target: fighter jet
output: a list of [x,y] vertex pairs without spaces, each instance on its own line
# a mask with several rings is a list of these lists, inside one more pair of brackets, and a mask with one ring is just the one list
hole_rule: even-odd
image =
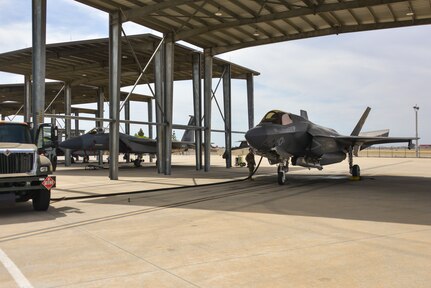
[[[109,151],[109,133],[105,132],[103,128],[94,128],[82,136],[80,136],[71,138],[60,143],[59,147],[66,149],[70,149],[73,151],[82,151],[88,155],[94,155],[96,151]],[[120,142],[119,149],[120,153],[129,154],[136,154],[138,158],[133,161],[135,166],[139,168],[143,154],[153,154],[157,153],[157,141],[154,139],[136,137],[121,133],[119,133],[119,138]],[[190,148],[194,147],[194,130],[185,130],[181,141],[172,141],[172,152],[181,151],[185,151]],[[191,116],[188,125],[194,125],[194,117]]]
[[388,137],[388,130],[377,131],[362,135],[359,134],[369,113],[372,108],[367,107],[366,109],[350,136],[342,136],[333,129],[320,126],[308,120],[308,116],[306,111],[301,110],[300,116],[294,114],[276,110],[269,111],[257,126],[249,130],[245,135],[246,140],[256,154],[267,158],[271,165],[278,164],[278,184],[283,185],[286,180],[286,174],[290,160],[291,164],[309,168],[323,169],[322,166],[337,163],[343,161],[347,155],[349,164],[349,171],[352,176],[360,178],[360,167],[357,165],[353,165],[353,155],[357,156],[358,151],[375,144],[403,142],[407,142],[410,150],[412,146],[412,140],[417,138],[399,137]]

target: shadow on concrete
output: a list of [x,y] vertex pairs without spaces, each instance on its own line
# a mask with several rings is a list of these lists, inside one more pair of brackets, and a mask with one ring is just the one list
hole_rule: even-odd
[[78,209],[71,207],[67,207],[55,208],[52,206],[49,207],[48,211],[34,211],[32,205],[31,201],[17,203],[7,206],[1,207],[0,212],[0,225],[8,225],[13,224],[33,222],[55,220],[53,219],[64,217],[72,211],[77,211]]
[[[133,167],[133,164],[121,164],[119,171],[119,179],[126,177],[129,178],[155,178],[153,177],[162,178],[168,177],[183,178],[189,178],[194,177],[197,179],[213,179],[224,178],[228,175],[234,178],[236,174],[240,177],[248,174],[248,169],[245,167],[233,167],[229,169],[219,166],[211,167],[210,172],[205,172],[202,170],[197,171],[194,166],[183,164],[185,165],[172,165],[172,171],[171,175],[157,174],[157,168],[152,164],[144,165],[140,167]],[[79,166],[63,167],[59,169],[55,172],[55,175],[62,176],[74,176],[78,177],[83,176],[98,176],[109,177],[109,166],[104,165],[105,169],[92,169],[86,170],[84,165],[80,164]],[[261,170],[267,170],[272,172],[276,171],[276,167],[262,167]]]
[[142,210],[112,216],[109,219],[127,217],[139,214],[152,213],[161,209],[178,208],[260,213],[344,219],[354,220],[384,222],[426,225],[431,225],[431,178],[388,176],[365,177],[360,181],[352,181],[344,175],[321,175],[317,176],[290,174],[287,186],[278,186],[275,176],[262,176],[253,181],[244,181],[233,183],[165,191],[92,199],[86,200],[87,203],[92,203],[116,205],[130,205],[143,206]]

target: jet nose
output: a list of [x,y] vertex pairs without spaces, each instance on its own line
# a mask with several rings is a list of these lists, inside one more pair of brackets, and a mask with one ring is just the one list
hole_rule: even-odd
[[264,143],[267,135],[265,127],[259,126],[253,128],[246,132],[245,137],[250,146],[258,150],[264,146]]
[[75,137],[64,141],[59,144],[59,147],[66,149],[79,150],[84,149],[82,148],[83,144],[82,139],[79,138],[81,137]]

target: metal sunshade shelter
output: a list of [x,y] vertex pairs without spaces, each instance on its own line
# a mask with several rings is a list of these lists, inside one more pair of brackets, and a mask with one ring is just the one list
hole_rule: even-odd
[[[165,102],[164,107],[167,116],[163,133],[165,137],[171,132],[173,72],[174,41],[182,40],[204,48],[204,105],[205,171],[209,169],[209,157],[211,122],[212,77],[213,55],[242,48],[271,43],[342,33],[427,24],[431,24],[431,4],[429,0],[352,0],[348,1],[330,0],[235,0],[227,1],[205,0],[173,0],[167,1],[145,0],[75,0],[109,13],[110,43],[110,89],[114,98],[111,102],[113,140],[118,133],[118,105],[121,69],[121,24],[126,21],[132,21],[163,33],[166,41],[163,45],[164,52],[157,61],[162,70],[154,74],[164,77],[163,87],[157,86],[162,98]],[[44,88],[41,84],[44,76],[46,17],[46,0],[33,0],[33,48],[33,73],[37,89],[33,95],[43,94]],[[249,124],[252,123],[253,105],[252,97],[248,97],[249,101]],[[39,119],[42,102],[34,102],[37,108],[33,118]],[[110,170],[110,179],[118,179],[115,167]],[[230,85],[227,80],[223,90],[228,92],[230,100]],[[118,145],[112,141],[112,152],[117,152]],[[165,140],[164,146],[169,153],[169,140]],[[227,132],[230,128],[230,121],[225,124]],[[170,167],[170,155],[165,163]],[[230,104],[224,107],[230,112]],[[164,172],[170,174],[170,168]]]
[[122,22],[131,21],[163,33],[173,33],[176,40],[182,40],[200,47],[210,49],[213,56],[214,55],[237,49],[265,44],[334,34],[418,25],[431,24],[431,2],[427,0],[279,0],[175,0],[167,1],[145,0],[75,0],[82,3],[110,13],[121,10]]
[[[87,95],[96,93],[100,88],[104,88],[105,98],[110,99],[109,78],[109,38],[98,39],[51,44],[45,46],[45,58],[46,62],[45,77],[65,82],[70,88],[71,98],[67,105],[55,102],[52,106],[61,105],[60,109],[55,109],[55,113],[65,110],[67,116],[72,112],[62,108],[71,104],[77,104],[90,99]],[[140,73],[142,67],[153,55],[155,49],[160,43],[162,38],[149,34],[144,34],[124,37],[121,38],[121,69],[120,80],[121,86],[128,86],[134,84]],[[32,72],[32,48],[19,50],[0,54],[0,71],[22,74],[28,79]],[[196,67],[193,61],[196,55],[203,53],[182,45],[175,44],[175,64],[173,68],[173,80],[191,80]],[[222,77],[227,66],[229,66],[229,77],[235,79],[245,79],[248,83],[253,76],[260,75],[255,71],[218,58],[214,58],[213,73],[214,77]],[[145,82],[156,82],[154,65],[150,65],[141,84]],[[45,86],[45,108],[52,99],[51,91],[57,90]],[[3,108],[20,109],[9,104]],[[96,95],[92,102],[98,102]],[[120,100],[124,100],[122,92]],[[89,93],[81,92],[86,89]],[[133,100],[135,95],[131,95]]]
[[[70,83],[73,86],[84,85],[96,87],[104,86],[108,88],[109,60],[109,38],[96,39],[50,44],[46,45],[46,78]],[[132,50],[133,49],[141,66],[146,63],[160,42],[161,38],[150,34],[132,35],[133,36],[122,37],[122,56],[121,87],[133,85],[140,72],[139,67],[135,60]],[[0,71],[26,75],[30,75],[32,71],[32,48],[18,50],[0,54]],[[200,52],[182,45],[175,44],[175,55],[174,80],[192,80],[192,55]],[[220,77],[226,64],[232,64],[232,79],[246,79],[248,74],[259,75],[258,72],[215,57],[213,73],[214,77]],[[150,83],[154,83],[154,68],[150,65],[145,76]]]

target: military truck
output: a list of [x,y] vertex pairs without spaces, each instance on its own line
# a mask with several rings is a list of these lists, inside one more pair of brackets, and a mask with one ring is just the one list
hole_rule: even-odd
[[57,143],[57,129],[49,124],[41,124],[37,130],[31,129],[29,123],[19,123],[0,121],[0,204],[22,202],[32,199],[33,209],[39,211],[44,211],[48,209],[50,203],[51,193],[51,188],[55,187],[56,183],[56,176],[51,176],[53,169],[51,161],[44,154],[44,150],[56,147]]

